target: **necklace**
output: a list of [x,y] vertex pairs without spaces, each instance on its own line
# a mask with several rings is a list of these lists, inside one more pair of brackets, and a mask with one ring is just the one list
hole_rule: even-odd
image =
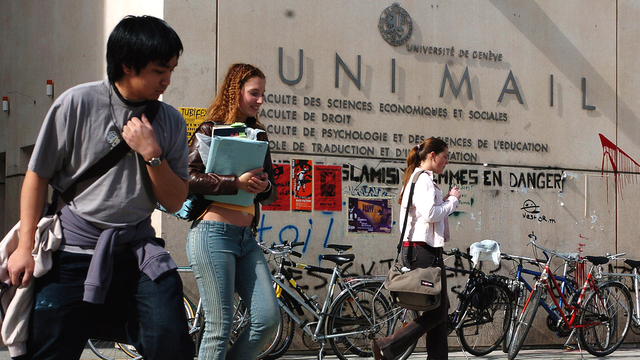
[[133,101],[127,99],[122,96],[117,87],[115,84],[111,84],[111,87],[121,101],[128,106],[137,107],[139,107],[145,105],[149,102],[149,100]]
[[115,87],[113,84],[109,83],[109,89],[108,93],[109,101],[109,110],[111,117],[111,121],[115,128],[118,133],[116,136],[118,136],[118,142],[120,137],[121,139],[121,131],[116,121],[115,112],[114,107],[113,109],[112,98],[113,90]]

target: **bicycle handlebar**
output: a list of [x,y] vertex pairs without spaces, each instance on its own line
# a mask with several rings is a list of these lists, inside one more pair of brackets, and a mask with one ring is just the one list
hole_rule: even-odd
[[279,244],[273,243],[268,247],[263,243],[258,244],[263,250],[266,254],[266,252],[270,253],[274,255],[282,255],[289,254],[298,257],[302,257],[302,254],[293,250],[293,248],[304,245],[304,242],[294,242],[288,243],[286,240],[283,244]]
[[472,259],[471,255],[468,254],[461,251],[457,248],[453,248],[448,252],[445,250],[443,250],[443,254],[450,256],[456,256],[454,255],[460,256],[468,260],[470,260]]
[[521,261],[525,261],[531,264],[537,266],[541,264],[539,263],[546,263],[546,260],[545,260],[530,258],[522,256],[514,255],[503,253],[501,253],[501,257],[506,260],[516,261],[520,260]]
[[[550,261],[553,256],[558,257],[568,262],[575,262],[579,260],[579,258],[574,258],[566,254],[562,254],[546,248],[536,243],[537,237],[533,232],[527,236],[530,238],[529,243],[533,245],[533,246],[542,250],[547,258],[547,259],[545,263]],[[552,254],[551,258],[548,254]]]

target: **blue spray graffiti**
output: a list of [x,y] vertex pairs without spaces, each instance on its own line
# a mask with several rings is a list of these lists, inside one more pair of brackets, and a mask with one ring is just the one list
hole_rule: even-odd
[[[301,241],[299,238],[300,232],[297,226],[293,224],[289,224],[284,226],[279,232],[277,241],[282,244],[285,240],[291,242]],[[267,237],[265,233],[273,229],[273,226],[266,226],[266,218],[265,214],[262,214],[260,225],[257,229],[257,237],[259,242],[264,242]],[[334,222],[333,213],[331,212],[322,212],[323,215],[331,216],[326,232],[324,235],[323,248],[326,248],[330,238]],[[304,241],[305,244],[302,250],[303,253],[306,253],[311,237],[313,230],[313,221],[310,217],[307,222],[309,224]],[[293,233],[293,236],[290,234]]]

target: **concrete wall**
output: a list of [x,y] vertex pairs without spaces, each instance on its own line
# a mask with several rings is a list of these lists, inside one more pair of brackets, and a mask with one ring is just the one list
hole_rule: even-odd
[[[267,75],[267,96],[260,119],[269,128],[273,157],[279,166],[292,165],[298,158],[339,171],[338,211],[312,206],[310,211],[264,211],[259,237],[262,241],[306,240],[302,262],[317,265],[327,243],[353,244],[357,262],[348,270],[356,274],[385,274],[393,257],[398,234],[397,203],[406,151],[423,137],[436,136],[449,140],[453,159],[439,185],[446,190],[453,182],[462,189],[462,203],[450,220],[453,240],[448,247],[466,248],[473,242],[489,238],[499,241],[504,252],[532,255],[526,235],[534,231],[543,246],[574,253],[581,242],[587,255],[626,251],[630,258],[640,258],[635,245],[639,224],[634,206],[639,194],[640,132],[638,128],[638,19],[640,5],[632,0],[548,1],[406,1],[399,4],[411,18],[412,32],[405,45],[391,46],[379,32],[380,18],[392,2],[375,0],[337,1],[197,1],[137,2],[7,2],[0,14],[0,93],[10,96],[11,114],[0,113],[0,153],[5,160],[3,221],[5,229],[17,219],[18,194],[27,159],[42,119],[52,100],[44,95],[45,80],[54,79],[56,96],[74,84],[104,77],[104,47],[110,29],[126,13],[148,13],[164,17],[179,33],[186,48],[164,100],[177,108],[207,108],[230,64],[244,61],[259,66]],[[390,198],[391,233],[349,232],[349,198],[376,205]],[[153,220],[180,264],[185,265],[184,244],[189,224],[158,213]],[[547,330],[541,315],[529,343],[563,343]],[[323,294],[323,282],[309,283],[311,291]],[[464,284],[463,277],[452,278],[452,284]],[[398,111],[410,104],[410,114]],[[192,282],[186,292],[196,295]],[[314,188],[312,200],[322,195]]]

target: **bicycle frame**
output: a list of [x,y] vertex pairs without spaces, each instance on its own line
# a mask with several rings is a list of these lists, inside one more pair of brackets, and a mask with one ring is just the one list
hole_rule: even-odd
[[[637,325],[635,326],[640,326],[640,292],[639,288],[640,284],[640,276],[636,267],[633,268],[633,273],[630,274],[626,273],[611,273],[602,271],[602,266],[598,266],[598,274],[602,276],[615,277],[632,277],[634,300],[635,298],[632,314],[632,321]],[[626,255],[623,253],[609,256],[606,256],[612,260],[625,260],[627,259],[617,257]]]
[[[532,291],[533,288],[525,278],[524,275],[530,275],[535,277],[533,278],[539,278],[542,274],[542,272],[525,268],[523,264],[524,261],[537,264],[540,267],[539,261],[535,259],[519,256],[509,255],[505,255],[505,258],[511,258],[511,260],[518,260],[515,279],[521,283],[528,291]],[[578,295],[577,291],[567,280],[567,273],[568,263],[566,260],[563,269],[563,276],[554,276],[556,280],[560,282],[561,294],[569,291],[574,296]],[[555,313],[546,301],[541,301],[540,305],[549,315],[557,323],[561,320],[559,315]],[[559,298],[558,303],[553,305],[557,307],[562,307],[563,299]]]
[[[281,264],[280,273],[272,276],[280,306],[293,320],[302,329],[311,337],[313,341],[323,341],[328,338],[321,334],[325,318],[335,293],[335,287],[337,283],[342,289],[342,280],[339,275],[337,265],[331,272],[331,279],[329,283],[329,289],[321,308],[316,305],[313,299],[307,295],[304,291],[295,281],[291,273],[284,268],[284,264]],[[313,315],[316,320],[316,327],[313,332],[308,325],[311,324],[306,317],[300,318],[282,302],[280,295],[282,290],[291,296],[297,304]],[[296,264],[296,267],[327,273],[328,269],[302,264]],[[283,279],[287,280],[289,286],[284,284]]]
[[[325,322],[334,299],[339,297],[343,292],[347,291],[351,296],[355,297],[355,293],[352,288],[356,285],[365,282],[376,282],[380,280],[380,277],[355,277],[345,280],[340,274],[340,268],[337,264],[331,269],[310,265],[296,263],[283,257],[279,265],[279,270],[277,274],[272,276],[272,278],[280,306],[303,331],[309,335],[314,342],[324,342],[328,339],[358,334],[361,332],[343,333],[326,335],[323,330]],[[299,285],[295,281],[292,274],[285,267],[290,266],[311,271],[322,272],[320,273],[331,274],[328,291],[323,304],[321,308],[316,304],[313,298],[309,297]],[[306,317],[300,318],[281,301],[281,290],[285,292],[300,306],[313,315],[316,321],[310,323]],[[356,300],[355,304],[361,312],[366,312]],[[341,292],[336,295],[336,284],[340,288]],[[277,255],[283,255],[282,251],[281,253],[270,251]],[[315,330],[312,330],[310,326],[315,323]],[[305,314],[299,309],[298,311],[300,316]],[[289,286],[284,285],[285,278]]]
[[[452,292],[456,293],[459,300],[460,300],[456,309],[449,316],[449,334],[453,331],[458,331],[462,326],[469,310],[469,302],[464,300],[469,297],[475,286],[474,284],[478,279],[487,278],[485,274],[474,266],[469,270],[453,267],[445,266],[445,270],[448,271],[464,274],[468,276],[464,289],[460,292],[456,291],[452,288]],[[444,252],[448,257],[442,261],[445,261],[452,256],[460,256],[471,261],[471,257],[467,254],[461,252],[455,247],[450,253]]]
[[[451,328],[448,329],[449,333],[459,329],[463,323],[463,319],[467,316],[468,307],[463,309],[464,304],[469,304],[464,301],[459,301],[456,309],[450,314]],[[465,284],[464,289],[460,292],[452,291],[457,294],[458,298],[461,298],[469,295],[471,289],[469,283],[479,276],[478,271],[480,270],[468,270],[452,267],[445,266],[445,271],[451,271],[464,274],[469,275]]]
[[[550,263],[553,258],[558,257],[568,262],[574,260],[566,256],[564,256],[541,246],[532,241],[531,243],[536,247],[544,251],[548,259],[541,274],[539,279],[534,286],[541,284],[545,287],[546,292],[553,302],[560,318],[563,323],[572,331],[570,336],[568,342],[577,329],[589,326],[593,326],[601,324],[603,322],[596,322],[585,325],[581,324],[576,324],[576,321],[579,317],[582,303],[585,299],[585,295],[589,289],[596,292],[600,296],[597,285],[593,277],[593,265],[591,265],[584,282],[581,287],[577,301],[568,302],[554,274],[550,269]],[[533,292],[530,292],[526,305],[530,300]],[[558,293],[558,297],[553,293],[554,288]]]

